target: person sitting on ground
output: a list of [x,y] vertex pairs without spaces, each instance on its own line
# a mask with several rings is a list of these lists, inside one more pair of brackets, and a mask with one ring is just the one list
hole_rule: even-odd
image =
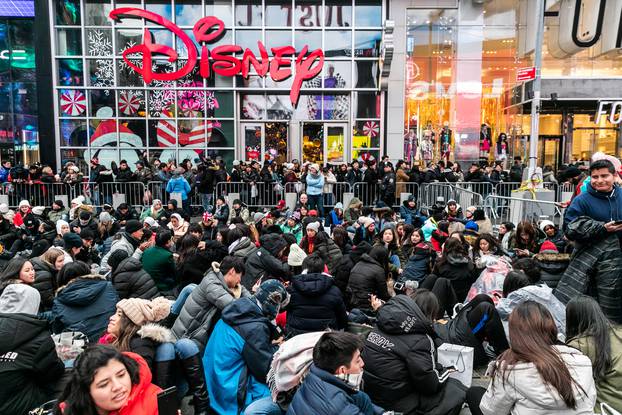
[[110,279],[117,292],[120,299],[135,298],[147,299],[148,300],[158,297],[160,293],[153,279],[143,268],[140,260],[128,257],[127,252],[122,250],[116,250],[109,258],[109,265],[111,269]]
[[478,273],[463,244],[460,239],[450,237],[445,244],[441,258],[437,260],[432,272],[437,278],[445,278],[450,281],[457,297],[460,301],[465,298],[472,284],[477,278]]
[[302,227],[300,223],[300,212],[287,212],[286,219],[284,223],[280,225],[281,229],[284,233],[289,233],[293,234],[296,238],[298,244],[300,244],[302,237]]
[[430,274],[437,257],[436,253],[429,244],[425,241],[423,233],[420,229],[415,229],[410,236],[411,243],[413,247],[412,253],[405,264],[403,272],[398,279],[399,282],[414,281],[421,282]]
[[288,408],[287,415],[303,415],[312,414],[335,415],[351,414],[362,415],[380,415],[384,413],[383,409],[375,405],[367,394],[360,390],[364,371],[364,364],[361,354],[363,343],[359,337],[352,333],[332,332],[327,332],[318,340],[313,350],[313,363]]
[[57,356],[54,343],[48,329],[48,322],[36,316],[40,307],[40,295],[37,290],[25,284],[11,284],[5,289],[0,297],[0,354],[3,358],[0,367],[0,381],[3,386],[0,390],[0,414],[24,414],[48,401],[54,397],[54,387],[64,373],[64,364]]
[[347,309],[351,310],[351,303],[352,293],[348,286],[349,281],[352,269],[360,260],[363,254],[368,254],[372,247],[368,242],[362,242],[353,247],[350,253],[343,256],[338,264],[333,276],[335,286],[337,286],[341,292]]
[[484,209],[478,208],[473,212],[473,216],[472,220],[478,225],[478,230],[480,234],[493,234],[493,228],[491,220],[486,216]]
[[92,275],[90,267],[85,263],[78,261],[65,264],[58,274],[58,282],[59,286],[52,309],[52,326],[55,333],[66,331],[78,331],[86,335],[90,341],[96,340],[104,331],[107,325],[108,319],[115,311],[115,306],[118,301],[118,296],[112,284],[100,275]]
[[247,225],[241,224],[230,226],[230,227],[225,234],[225,243],[228,248],[228,254],[240,258],[245,261],[255,253],[258,249],[257,247],[248,235],[250,234],[250,229]]
[[180,241],[188,231],[189,223],[184,220],[181,215],[175,213],[170,216],[170,221],[168,227],[173,233],[173,241],[176,242]]
[[367,254],[363,254],[361,258],[351,270],[348,286],[352,293],[352,298],[351,305],[362,310],[371,310],[370,294],[377,296],[380,300],[385,301],[389,300],[390,296],[387,285],[388,267],[389,263],[388,250],[382,246],[374,246]]
[[41,310],[42,312],[51,310],[56,290],[58,289],[57,278],[57,274],[64,265],[64,253],[61,249],[55,248],[49,248],[44,254],[31,260],[35,273],[35,279],[33,287],[37,289],[41,296]]
[[172,331],[177,339],[188,338],[196,343],[202,354],[205,349],[209,337],[219,315],[228,304],[237,299],[250,296],[249,291],[241,285],[241,280],[245,270],[244,261],[241,257],[227,256],[219,263],[213,263],[203,279],[188,297],[173,325]]
[[189,284],[199,284],[203,278],[205,273],[210,267],[213,262],[220,262],[227,254],[227,249],[219,241],[200,241],[196,235],[189,233],[184,236],[179,245],[176,272],[179,277],[179,285],[181,289]]
[[480,388],[472,388],[466,398],[473,415],[523,414],[549,414],[553,413],[576,414],[585,414],[592,413],[596,399],[596,391],[592,374],[592,367],[590,359],[577,350],[557,343],[557,332],[554,320],[549,311],[542,305],[528,300],[516,308],[510,316],[509,331],[511,342],[510,348],[501,355],[492,369],[492,379],[487,390]]
[[558,252],[563,253],[569,252],[567,250],[568,242],[565,238],[561,231],[557,228],[553,222],[548,220],[544,220],[539,223],[539,228],[544,235],[544,241],[549,241],[553,243],[556,247]]
[[300,246],[305,252],[308,255],[316,252],[326,264],[330,273],[334,272],[342,256],[341,249],[336,245],[334,241],[321,227],[321,223],[316,221],[309,224],[306,228],[306,236],[302,238]]
[[148,217],[150,217],[159,222],[163,217],[167,216],[161,200],[159,199],[153,199],[151,206],[143,211],[140,216],[140,220],[143,221]]
[[286,261],[285,252],[288,247],[287,243],[281,235],[275,234],[267,234],[260,237],[260,248],[246,260],[246,271],[242,279],[242,284],[247,290],[252,291],[256,283],[260,280],[263,282],[270,279],[278,279],[284,281],[288,281],[291,276],[291,270]]
[[437,313],[434,307],[438,308],[437,302],[432,306],[428,305],[437,299],[428,290],[419,290],[413,299],[405,295],[397,295],[379,308],[377,314],[376,326],[367,336],[362,353],[362,357],[366,364],[363,378],[366,391],[374,402],[387,409],[406,414],[423,413],[452,414],[458,412],[466,398],[466,389],[459,381],[442,376],[443,369],[436,359],[436,349],[441,344],[432,327],[432,320]]
[[600,413],[602,403],[608,404],[613,408],[622,408],[622,394],[620,389],[622,377],[622,329],[609,321],[596,301],[588,296],[581,296],[571,300],[566,306],[566,326],[567,344],[580,351],[588,357],[592,363],[593,375],[596,385],[597,396],[595,408],[595,412]]
[[555,289],[567,268],[570,262],[570,254],[564,253],[559,253],[557,246],[552,241],[546,240],[541,245],[539,253],[533,257],[537,263],[541,272],[541,281],[545,283],[553,289]]
[[498,238],[501,242],[502,249],[506,252],[510,252],[510,242],[512,238],[513,240],[514,234],[514,224],[511,222],[504,222],[499,225],[498,234]]
[[524,220],[519,223],[513,236],[509,243],[509,247],[511,251],[513,250],[518,257],[531,257],[539,251],[539,247],[537,241],[536,231],[533,225],[530,221]]
[[212,212],[215,220],[222,225],[226,225],[229,218],[230,211],[229,206],[226,202],[225,197],[221,195],[216,198],[216,201]]
[[454,199],[450,199],[447,204],[444,210],[445,219],[451,222],[455,221],[460,222],[464,222],[464,215],[461,206]]
[[358,218],[358,219],[355,225],[354,225],[356,229],[354,238],[353,239],[354,244],[357,245],[363,241],[364,241],[370,244],[374,244],[376,235],[376,225],[374,220],[366,216],[362,216]]
[[503,252],[497,239],[489,233],[482,233],[476,240],[474,246],[474,261],[475,265],[478,270],[483,270],[491,260],[495,260],[503,256]]
[[141,258],[142,267],[151,277],[155,282],[157,289],[162,293],[167,293],[174,289],[177,283],[176,268],[175,261],[171,249],[174,245],[172,239],[172,232],[167,229],[159,229],[156,234],[155,241],[155,245],[147,249]]
[[68,215],[68,210],[66,209],[62,200],[55,200],[52,204],[50,209],[47,214],[47,220],[53,223],[55,223],[62,219],[63,220],[67,220],[69,216]]
[[228,222],[230,223],[235,218],[239,217],[247,224],[253,223],[253,219],[250,214],[248,208],[244,205],[240,199],[235,199],[232,204],[232,208],[229,215]]
[[8,285],[15,284],[21,284],[34,285],[36,273],[31,261],[21,256],[16,256],[10,260],[0,275],[0,295]]
[[135,209],[130,208],[129,204],[125,203],[121,203],[117,208],[114,213],[114,217],[117,223],[118,222],[120,226],[125,226],[129,220],[138,220],[138,215]]
[[98,344],[88,346],[76,360],[71,378],[59,398],[55,414],[83,414],[148,415],[158,415],[157,395],[161,392],[160,388],[152,384],[152,375],[144,359],[135,353],[128,352],[122,353],[113,347]]
[[132,219],[127,222],[125,226],[124,231],[116,235],[111,245],[110,251],[102,258],[100,266],[100,272],[105,273],[109,271],[108,262],[109,256],[115,251],[121,249],[126,251],[128,255],[137,259],[141,259],[143,252],[154,244],[153,240],[143,241],[144,228],[141,223],[137,220]]
[[358,197],[353,197],[350,201],[347,207],[344,212],[344,220],[347,225],[350,226],[354,225],[358,220],[362,213],[362,209],[363,205],[362,201]]
[[291,297],[287,310],[286,325],[286,337],[290,338],[299,334],[329,329],[336,330],[342,330],[347,327],[348,319],[344,302],[339,289],[335,286],[331,275],[324,273],[326,265],[323,259],[317,254],[311,254],[304,259],[302,265],[303,273],[293,277],[288,291]]
[[420,228],[424,224],[427,219],[417,208],[416,197],[412,194],[408,196],[407,200],[405,200],[400,208],[400,216],[403,221],[407,224],[415,226],[416,228]]
[[281,282],[274,280],[267,280],[260,285],[255,295],[235,300],[223,309],[221,318],[214,327],[203,356],[203,362],[212,408],[221,415],[236,415],[243,411],[254,413],[249,406],[254,403],[263,407],[267,404],[277,406],[272,402],[267,384],[267,376],[273,356],[277,349],[276,342],[282,342],[282,337],[278,332],[273,322],[282,309],[286,307],[289,301],[289,295]]

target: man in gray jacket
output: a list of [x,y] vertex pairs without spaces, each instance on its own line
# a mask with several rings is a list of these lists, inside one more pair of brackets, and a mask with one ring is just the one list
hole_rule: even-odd
[[241,278],[245,271],[244,259],[232,256],[226,256],[220,264],[213,262],[212,267],[203,278],[201,282],[190,294],[172,328],[173,334],[178,338],[189,338],[197,344],[202,355],[214,325],[219,319],[221,311],[231,302],[242,297],[247,297],[251,295],[241,284]]

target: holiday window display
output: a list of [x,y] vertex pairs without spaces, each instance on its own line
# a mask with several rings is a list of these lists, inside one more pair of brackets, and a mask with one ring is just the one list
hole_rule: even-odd
[[440,133],[439,139],[440,143],[440,156],[441,160],[445,161],[445,163],[449,162],[450,157],[452,148],[451,146],[452,142],[452,131],[449,127],[447,121],[443,127]]
[[417,136],[415,128],[410,128],[408,132],[404,137],[404,159],[407,163],[411,164],[415,161],[416,157],[417,149]]
[[496,144],[496,155],[495,157],[496,161],[502,162],[503,168],[506,168],[507,160],[508,159],[509,147],[506,134],[502,132],[498,136]]
[[485,123],[481,125],[480,136],[480,162],[484,162],[488,160],[492,146],[492,133],[491,128]]
[[429,122],[427,126],[423,133],[419,146],[422,159],[426,165],[431,162],[434,158],[435,134],[430,123]]

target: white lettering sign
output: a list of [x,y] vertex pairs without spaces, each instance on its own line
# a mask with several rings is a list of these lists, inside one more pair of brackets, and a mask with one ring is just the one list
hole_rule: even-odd
[[622,121],[622,100],[620,101],[599,101],[598,109],[596,115],[595,123],[598,124],[602,116],[606,116],[611,124],[620,124]]
[[6,49],[4,50],[0,50],[0,59],[3,60],[8,60],[12,57],[13,60],[25,60],[27,59],[25,50],[12,50]]

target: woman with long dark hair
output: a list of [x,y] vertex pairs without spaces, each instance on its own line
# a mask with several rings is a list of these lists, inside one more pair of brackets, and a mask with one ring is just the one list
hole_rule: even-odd
[[503,255],[503,253],[499,242],[493,235],[486,233],[482,233],[476,240],[474,246],[474,260],[476,267],[480,270],[484,269],[491,258],[497,258]]
[[516,231],[509,243],[509,248],[515,252],[518,257],[530,257],[535,255],[539,251],[536,229],[530,221],[524,220],[519,223],[516,228]]
[[117,415],[158,415],[157,394],[162,390],[151,383],[151,373],[143,358],[136,354],[128,352],[122,353],[111,346],[99,345],[91,345],[76,359],[70,380],[59,399],[59,404],[55,411],[57,415],[97,415],[113,413]]
[[555,413],[572,414],[592,414],[596,398],[596,394],[590,359],[577,350],[557,343],[557,329],[551,313],[543,306],[535,302],[527,301],[517,307],[510,316],[509,321],[510,348],[500,355],[492,371],[492,380],[480,403],[476,396],[483,390],[473,387],[466,396],[472,413],[489,415],[518,414],[542,415]]
[[387,301],[390,297],[387,285],[387,279],[389,271],[389,251],[383,246],[374,246],[367,254],[363,254],[360,259],[352,269],[348,283],[348,287],[352,293],[352,306],[361,309],[371,309],[370,294],[377,296],[380,300]]
[[473,261],[469,258],[468,252],[460,238],[450,237],[446,242],[443,248],[442,257],[436,263],[431,273],[440,278],[445,278],[450,281],[452,286],[459,301],[466,297],[472,283],[476,280],[477,276]]
[[579,350],[591,359],[593,370],[593,376],[596,383],[597,397],[596,408],[600,408],[600,403],[606,403],[615,408],[622,408],[622,329],[609,321],[604,314],[598,303],[590,296],[580,296],[571,300],[566,307],[566,326],[567,344]]
[[33,285],[35,281],[35,271],[31,262],[27,259],[20,256],[16,256],[9,261],[4,270],[0,275],[0,295],[7,285],[18,283],[24,283],[29,285]]

